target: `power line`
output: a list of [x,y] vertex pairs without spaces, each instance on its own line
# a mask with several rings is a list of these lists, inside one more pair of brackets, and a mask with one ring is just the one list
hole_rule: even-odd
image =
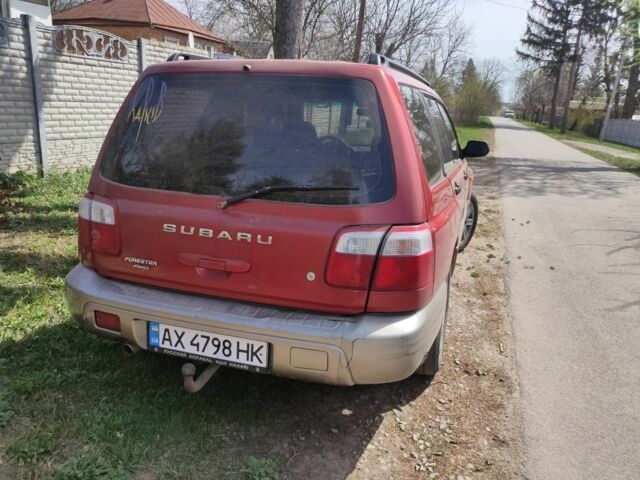
[[495,0],[484,0],[484,1],[505,7],[516,9],[524,11],[528,11],[528,9],[523,7],[508,4]]

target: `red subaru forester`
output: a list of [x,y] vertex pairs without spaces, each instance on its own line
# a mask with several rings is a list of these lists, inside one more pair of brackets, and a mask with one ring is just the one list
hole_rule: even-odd
[[106,138],[79,210],[79,264],[66,276],[66,294],[72,314],[95,334],[123,341],[131,350],[144,349],[241,369],[340,385],[383,383],[401,380],[413,374],[435,375],[442,361],[450,278],[457,251],[469,242],[478,212],[471,193],[473,174],[463,157],[487,155],[488,147],[484,142],[471,142],[462,150],[445,106],[423,78],[389,59],[373,53],[368,64],[275,60],[181,60],[189,55],[174,55],[169,62],[147,68],[125,100]]

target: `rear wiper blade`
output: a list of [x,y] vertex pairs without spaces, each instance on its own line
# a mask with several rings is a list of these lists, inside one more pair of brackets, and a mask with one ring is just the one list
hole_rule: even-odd
[[341,191],[350,190],[354,191],[360,189],[356,187],[322,186],[306,185],[276,185],[272,186],[267,186],[230,197],[218,203],[219,208],[224,209],[234,204],[250,198],[258,198],[272,193],[281,192],[314,191]]

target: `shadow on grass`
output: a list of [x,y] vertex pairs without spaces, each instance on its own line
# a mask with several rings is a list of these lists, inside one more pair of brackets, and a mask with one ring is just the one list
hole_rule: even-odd
[[[429,383],[423,378],[412,378],[395,384],[357,387],[336,387],[306,383],[223,368],[200,393],[191,396],[181,388],[180,359],[146,352],[127,356],[118,344],[93,337],[70,320],[62,324],[42,327],[17,341],[7,339],[0,344],[0,371],[11,393],[9,398],[21,424],[9,449],[14,462],[24,461],[25,445],[39,445],[45,438],[47,446],[31,460],[32,469],[42,468],[43,464],[66,465],[88,455],[97,455],[109,465],[134,473],[142,468],[163,475],[173,471],[177,478],[200,477],[203,471],[212,475],[237,473],[250,456],[270,458],[277,461],[285,478],[344,478],[353,471],[360,456],[382,422],[382,413],[402,406],[424,392]],[[348,416],[340,414],[345,407],[354,413]]]
[[30,251],[29,252],[5,249],[0,251],[0,270],[5,273],[9,274],[26,272],[32,269],[37,277],[55,278],[64,276],[64,272],[70,271],[78,261],[76,255],[48,254]]
[[49,231],[54,233],[69,232],[74,232],[76,228],[76,214],[79,200],[87,185],[89,176],[88,170],[74,173],[53,174],[43,179],[28,174],[0,175],[0,228],[16,232],[41,231]]
[[0,209],[0,230],[9,230],[14,233],[41,232],[72,234],[76,231],[77,225],[76,213],[77,205],[72,212],[60,212],[58,207],[51,207],[47,212],[41,213],[36,213],[38,208],[30,208],[22,212],[17,213],[6,209]]

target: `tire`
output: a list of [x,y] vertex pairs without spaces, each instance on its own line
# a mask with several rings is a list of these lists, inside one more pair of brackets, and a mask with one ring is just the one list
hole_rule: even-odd
[[445,311],[441,326],[437,335],[429,351],[420,366],[416,370],[415,374],[422,376],[432,377],[436,375],[442,365],[443,359],[444,346],[446,335],[446,328],[449,302],[450,280],[450,274],[446,281],[446,286],[447,290],[446,295],[446,300]]
[[469,244],[475,232],[477,224],[479,211],[478,208],[478,203],[475,194],[472,194],[468,203],[467,214],[464,220],[465,225],[464,225],[458,248],[458,253],[462,252]]

